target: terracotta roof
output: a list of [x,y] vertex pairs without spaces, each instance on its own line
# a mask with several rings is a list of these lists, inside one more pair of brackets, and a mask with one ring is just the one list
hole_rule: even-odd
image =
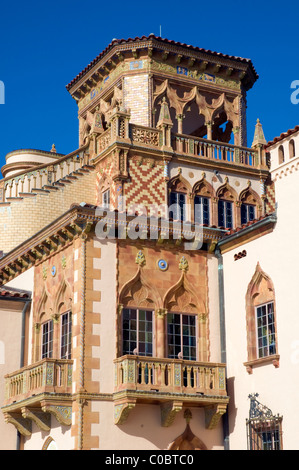
[[223,235],[226,237],[235,234],[242,231],[244,229],[254,225],[263,220],[270,218],[273,214],[265,214],[264,216],[260,216],[260,217],[251,221],[249,221],[241,226],[230,230]]
[[0,287],[0,300],[5,297],[8,298],[6,297],[12,298],[10,297],[19,298],[30,299],[31,297],[31,292],[30,292],[23,290],[5,286],[6,287]]
[[279,137],[275,137],[272,141],[268,142],[267,147],[271,146],[289,136],[299,131],[299,125],[295,126],[295,128],[291,129],[290,129],[286,132],[282,133]]
[[83,76],[113,47],[116,45],[127,44],[131,42],[153,39],[161,43],[187,48],[193,51],[200,52],[211,55],[215,57],[219,57],[236,61],[248,64],[250,66],[256,81],[258,79],[258,75],[250,59],[225,54],[194,46],[172,40],[170,40],[156,36],[153,34],[148,35],[150,36],[146,36],[124,39],[113,39],[111,43],[91,62],[66,86],[67,90],[68,90]]

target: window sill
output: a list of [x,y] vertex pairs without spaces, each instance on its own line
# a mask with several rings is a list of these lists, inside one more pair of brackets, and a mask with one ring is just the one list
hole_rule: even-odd
[[248,373],[251,374],[253,373],[253,368],[256,367],[272,363],[275,368],[279,368],[279,362],[280,356],[278,355],[273,355],[253,360],[244,363],[244,367],[245,366]]

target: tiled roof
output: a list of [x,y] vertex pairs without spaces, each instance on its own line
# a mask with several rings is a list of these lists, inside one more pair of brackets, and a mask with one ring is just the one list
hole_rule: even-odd
[[4,298],[5,297],[9,297],[29,299],[31,298],[31,292],[30,292],[23,290],[5,286],[6,287],[0,287],[0,300]]
[[299,131],[299,125],[295,126],[295,128],[291,129],[290,129],[286,132],[282,133],[279,137],[275,137],[272,141],[268,142],[267,147],[271,146],[289,136]]
[[263,220],[270,219],[268,218],[274,214],[265,214],[265,215],[251,221],[249,221],[245,224],[241,225],[241,226],[234,229],[232,229],[228,231],[224,234],[225,237],[236,234],[236,233],[240,232],[244,229],[254,225]]
[[211,55],[215,57],[219,57],[236,61],[248,64],[251,68],[256,80],[259,77],[250,59],[234,56],[229,55],[190,45],[172,40],[170,40],[156,36],[153,34],[148,35],[150,36],[146,36],[124,39],[113,39],[111,43],[91,62],[66,86],[67,90],[68,90],[83,76],[115,45],[126,44],[133,42],[153,39],[161,43],[187,48],[192,51],[200,52]]

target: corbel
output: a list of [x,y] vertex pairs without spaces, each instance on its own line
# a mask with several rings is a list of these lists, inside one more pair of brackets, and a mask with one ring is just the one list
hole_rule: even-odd
[[72,407],[70,406],[59,406],[47,404],[45,403],[46,404],[42,404],[42,410],[46,413],[51,413],[61,425],[70,426],[72,422]]
[[31,420],[24,418],[18,414],[16,413],[4,413],[5,422],[8,423],[13,424],[15,427],[20,433],[22,435],[26,437],[30,437],[32,433],[32,424]]
[[200,72],[201,71],[207,70],[206,69],[209,63],[208,61],[201,61],[199,68]]
[[175,61],[178,65],[180,63],[183,57],[183,55],[179,54],[177,54],[175,58]]
[[137,49],[132,49],[132,54],[134,58],[134,59],[138,59],[138,53]]
[[216,404],[218,405],[214,405],[205,407],[205,427],[210,430],[215,429],[219,422],[221,417],[226,413],[227,405],[228,404]]
[[183,402],[179,401],[173,401],[162,404],[161,405],[160,410],[161,408],[161,425],[164,427],[168,427],[173,423],[177,413],[181,411],[183,406]]
[[33,421],[41,431],[46,431],[46,432],[50,431],[51,427],[51,417],[49,413],[44,413],[43,411],[31,410],[26,407],[22,407],[21,410],[23,418],[29,420]]
[[192,57],[191,56],[188,60],[188,67],[193,67],[194,63],[195,63],[196,59]]
[[163,51],[162,56],[162,60],[165,61],[168,59],[169,55],[169,51]]
[[115,53],[117,54],[116,55],[119,61],[119,62],[123,62],[124,60],[124,55],[119,51]]
[[119,425],[123,424],[127,419],[131,410],[135,408],[136,404],[136,399],[132,399],[128,400],[127,398],[126,402],[122,403],[116,403],[114,406],[114,424]]
[[232,73],[234,69],[231,67],[227,67],[226,70],[226,76],[231,76]]

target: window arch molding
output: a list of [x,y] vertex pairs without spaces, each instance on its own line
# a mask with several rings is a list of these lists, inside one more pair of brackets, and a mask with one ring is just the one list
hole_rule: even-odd
[[[247,341],[247,361],[245,364],[249,373],[252,373],[252,367],[257,364],[272,362],[275,367],[279,367],[279,358],[277,344],[277,335],[276,314],[275,295],[274,286],[271,279],[262,269],[258,261],[253,277],[248,286],[245,299],[246,305],[246,319]],[[265,353],[266,347],[269,350]]]
[[[250,220],[257,219],[262,216],[262,201],[259,195],[248,185],[245,189],[240,192],[237,205],[240,210],[240,214],[238,214],[239,221],[241,225],[250,221]],[[255,210],[254,211],[254,217],[247,217],[247,222],[243,221],[242,216],[242,204],[246,205],[247,206],[253,206]]]
[[[200,205],[205,203],[206,207],[206,211],[208,211],[208,215],[203,218],[203,223],[209,225],[215,225],[215,214],[213,201],[215,200],[216,195],[215,190],[211,184],[205,179],[205,174],[203,177],[193,185],[191,196],[191,218],[192,222],[196,222],[196,214],[195,210],[196,198],[201,198]],[[209,201],[205,201],[206,198]]]
[[189,210],[190,202],[191,198],[192,190],[191,184],[183,177],[180,169],[178,174],[169,180],[168,185],[168,206],[178,205],[181,209],[181,214],[173,214],[173,218],[177,218],[181,220],[191,220],[191,214]]
[[[225,184],[221,185],[217,190],[216,195],[216,201],[218,205],[218,226],[223,226],[226,228],[233,228],[239,224],[239,219],[237,209],[238,194],[229,184],[227,179]],[[232,219],[230,222],[230,215]]]

